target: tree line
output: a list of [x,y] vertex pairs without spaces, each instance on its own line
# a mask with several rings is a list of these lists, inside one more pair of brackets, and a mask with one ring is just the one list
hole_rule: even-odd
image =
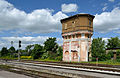
[[[113,52],[111,51],[107,53],[106,54],[106,49],[109,48],[120,48],[120,39],[117,37],[111,37],[109,40],[108,38],[106,42],[104,42],[106,41],[101,38],[96,38],[92,40],[91,51],[92,61],[96,61],[96,58],[100,59],[98,60],[101,61],[111,60],[112,57],[113,59]],[[117,50],[116,54],[117,52],[117,60],[119,60],[120,58],[120,50]]]
[[[20,50],[21,54],[19,55],[24,56],[31,56],[33,60],[34,59],[42,59],[55,60],[62,61],[62,55],[63,51],[62,47],[57,44],[56,42],[56,38],[49,38],[44,42],[43,46],[39,44],[35,44],[27,45],[23,51],[22,49]],[[117,37],[111,37],[110,39],[106,39],[108,40],[106,41],[101,38],[94,38],[92,41],[91,47],[90,50],[91,54],[92,58],[91,56],[92,61],[96,61],[96,58],[98,58],[100,62],[101,61],[111,60],[109,59],[113,58],[113,52],[111,51],[107,53],[106,54],[106,49],[109,48],[120,48],[120,39]],[[17,58],[18,54],[17,56],[18,50],[16,50],[12,45],[8,50],[7,47],[3,47],[0,52],[0,57],[6,57],[6,56],[10,57]],[[120,59],[120,50],[117,50],[117,59]]]
[[[56,38],[49,38],[44,42],[44,46],[43,46],[39,44],[35,44],[27,45],[25,48],[25,50],[20,49],[20,53],[22,53],[19,55],[24,56],[31,56],[33,60],[34,59],[43,59],[56,60],[61,61],[62,59],[62,51],[63,51],[62,47],[57,44],[56,42]],[[0,52],[0,57],[4,57],[8,56],[9,57],[17,58],[18,54],[17,56],[18,50],[16,50],[12,45],[8,50],[7,47],[3,47]]]

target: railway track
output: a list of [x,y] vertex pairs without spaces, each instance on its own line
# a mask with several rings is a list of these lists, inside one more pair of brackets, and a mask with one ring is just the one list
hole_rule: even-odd
[[7,64],[9,63],[4,64],[6,63],[2,64],[0,62],[0,70],[2,70],[11,72],[19,74],[25,75],[31,78],[67,78],[64,76],[62,76],[48,73],[37,71],[32,70],[24,68],[20,66],[20,67],[14,64]]
[[[96,73],[102,76],[97,76],[99,77],[104,77],[104,75],[108,78],[108,77],[110,78],[114,78],[112,77],[116,78],[114,77],[119,78],[120,78],[120,68],[111,67],[113,68],[109,67],[105,66],[107,67],[104,66],[93,66],[95,65],[91,66],[93,65],[87,66],[89,65],[76,64],[62,63],[58,62],[60,63],[56,62],[48,62],[40,61],[42,62],[38,61],[24,61],[20,62],[9,62],[6,64],[11,65],[23,67],[22,66],[24,67],[31,68],[46,70],[50,69],[48,70],[52,70],[51,72],[58,70],[56,71],[66,70],[61,72],[63,73],[67,73],[65,71],[69,72],[71,75],[71,73],[77,74],[83,76],[89,76],[88,78],[92,77],[90,78],[97,77],[96,74],[95,76]],[[82,72],[92,73],[94,75],[87,74],[83,74]],[[81,72],[79,73],[74,73],[74,71],[77,72]],[[68,74],[67,76],[69,77]],[[70,72],[68,71],[72,71]],[[65,74],[64,76],[66,76]]]
[[39,61],[27,60],[21,60],[22,62],[35,63],[39,63],[39,62],[43,63],[47,63],[48,65],[48,63],[61,64],[66,64],[75,65],[79,65],[92,66],[105,67],[118,68],[120,68],[120,65],[110,65],[102,64],[98,64],[86,63],[79,63],[75,62],[77,63],[71,62],[62,62],[64,61],[56,62],[44,61]]
[[[105,66],[101,65],[103,66],[98,65],[96,66],[95,64],[91,65],[86,64],[82,64],[76,63],[78,64],[74,63],[71,63],[71,64],[67,62],[66,63],[64,62],[51,62],[37,61],[23,61],[24,63],[28,63],[41,64],[45,64],[49,66],[50,65],[54,65],[59,67],[60,66],[64,66],[70,68],[79,69],[80,68],[84,68],[82,69],[87,71],[87,70],[87,69],[91,69],[92,70],[88,70],[89,71],[100,72],[102,73],[103,70],[105,74],[106,72],[107,74],[106,70],[107,72],[108,70],[108,75],[109,73],[113,74],[120,75],[120,70],[119,66],[117,67],[113,66],[115,67],[111,66]],[[96,71],[94,71],[94,70],[95,70]],[[99,71],[100,70],[102,71]]]

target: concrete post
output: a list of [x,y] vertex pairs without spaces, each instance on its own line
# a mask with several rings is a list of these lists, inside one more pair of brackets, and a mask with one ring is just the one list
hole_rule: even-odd
[[18,61],[20,61],[20,49],[19,47],[18,54]]
[[116,52],[113,52],[114,56],[113,59],[116,60]]

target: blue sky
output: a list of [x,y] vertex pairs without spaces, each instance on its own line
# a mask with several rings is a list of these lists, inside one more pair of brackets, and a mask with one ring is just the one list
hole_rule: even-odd
[[1,45],[0,43],[0,48],[4,47],[2,46],[10,47],[10,41],[14,41],[14,45],[17,49],[18,44],[18,40],[22,40],[22,47],[23,49],[26,45],[36,43],[42,44],[48,37],[56,37],[59,44],[62,45],[61,29],[62,27],[61,26],[60,19],[66,18],[66,17],[80,13],[86,13],[91,14],[95,16],[94,23],[94,31],[93,38],[102,37],[106,39],[108,38],[117,36],[120,37],[120,0],[0,0],[0,35],[1,33],[0,38]]

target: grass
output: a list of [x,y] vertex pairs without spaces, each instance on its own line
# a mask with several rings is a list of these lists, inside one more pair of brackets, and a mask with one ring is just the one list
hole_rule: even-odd
[[[70,62],[73,63],[83,63],[96,64],[100,64],[113,65],[120,65],[120,60],[108,60],[106,61],[101,61],[95,62],[97,61],[84,62]],[[36,59],[33,61],[43,61],[56,62],[62,62],[57,60],[44,59]],[[0,57],[0,59],[4,59],[13,60],[17,60],[17,58],[9,57]],[[23,60],[34,60],[32,59],[20,59]]]
[[120,62],[115,60],[109,60],[105,61],[100,61],[96,62],[96,61],[85,62],[81,62],[81,63],[85,63],[96,64],[100,64],[113,65],[120,65]]
[[2,57],[0,57],[0,59],[4,59],[11,60],[16,60],[17,58],[6,56]]
[[35,59],[35,61],[44,61],[55,62],[61,62],[57,60],[56,60],[44,59]]
[[[101,61],[95,62],[97,61],[84,62],[70,62],[73,63],[83,63],[96,64],[100,64],[113,65],[120,65],[120,61],[112,60],[109,60],[105,61]],[[37,59],[34,61],[44,61],[55,62],[59,62],[61,61],[47,59]]]

